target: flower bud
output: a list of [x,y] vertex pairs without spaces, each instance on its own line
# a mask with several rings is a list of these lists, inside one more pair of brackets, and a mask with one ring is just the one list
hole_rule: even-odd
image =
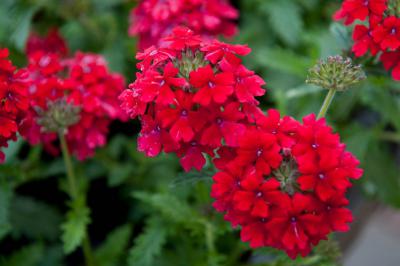
[[51,132],[55,132],[65,134],[69,126],[76,124],[80,119],[80,115],[81,107],[68,103],[64,98],[62,99],[58,99],[55,101],[47,101],[47,109],[45,110],[39,107],[35,107],[35,111],[38,113],[37,123],[42,126],[42,131],[47,133]]
[[309,70],[307,79],[305,83],[316,85],[326,89],[333,89],[339,91],[343,91],[347,89],[351,86],[367,78],[360,65],[353,65],[351,59],[349,58],[344,59],[342,56],[337,55],[335,56],[330,56],[325,60],[321,60],[313,67]]

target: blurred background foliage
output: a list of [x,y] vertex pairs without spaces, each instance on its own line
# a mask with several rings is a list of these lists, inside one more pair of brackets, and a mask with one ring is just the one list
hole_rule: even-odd
[[[70,229],[69,245],[73,246],[82,227],[78,223],[89,223],[89,233],[95,250],[96,262],[98,266],[157,266],[178,265],[279,266],[283,265],[324,266],[338,265],[339,247],[332,239],[319,245],[309,257],[292,261],[283,253],[270,249],[252,250],[239,240],[239,235],[211,207],[210,189],[212,170],[208,167],[201,173],[183,174],[174,156],[164,155],[154,159],[146,158],[136,150],[135,137],[140,129],[137,122],[122,124],[117,122],[112,125],[108,145],[98,151],[95,157],[83,163],[75,163],[78,173],[84,181],[80,186],[87,192],[88,211],[80,214]],[[320,58],[337,54],[350,56],[351,38],[349,30],[330,19],[341,1],[305,0],[237,0],[232,3],[240,10],[239,35],[229,42],[246,43],[254,50],[246,60],[246,65],[267,80],[267,94],[260,100],[264,109],[274,107],[299,119],[309,113],[318,111],[326,91],[304,83],[308,69]],[[67,210],[64,175],[65,171],[61,158],[53,158],[43,152],[41,147],[30,147],[20,140],[11,144],[6,151],[7,163],[0,166],[0,266],[35,266],[82,265],[82,253],[74,248],[66,254],[60,237],[64,214]],[[15,63],[20,66],[25,65],[24,46],[31,29],[44,34],[50,27],[58,27],[73,53],[78,50],[99,53],[105,56],[112,70],[123,73],[129,83],[135,78],[135,39],[127,36],[129,10],[136,4],[133,0],[1,0],[0,4],[0,46],[9,48]],[[390,77],[373,58],[361,58],[354,61],[363,64],[369,79],[357,87],[338,95],[328,115],[328,120],[341,135],[343,140],[362,162],[365,174],[355,187],[369,197],[400,208],[400,148],[400,84],[392,81]]]

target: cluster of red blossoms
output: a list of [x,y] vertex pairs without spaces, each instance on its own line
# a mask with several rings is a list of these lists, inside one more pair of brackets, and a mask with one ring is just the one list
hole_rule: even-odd
[[338,135],[333,133],[331,128],[327,126],[324,119],[316,120],[314,115],[308,115],[301,124],[290,117],[281,117],[277,110],[269,110],[267,116],[263,115],[257,118],[254,124],[248,126],[245,134],[239,138],[239,146],[231,151],[228,157],[221,156],[222,163],[215,164],[220,171],[214,175],[211,195],[215,199],[214,206],[219,212],[225,212],[225,219],[235,226],[241,225],[241,237],[243,241],[248,241],[253,248],[269,246],[284,250],[293,259],[300,253],[303,257],[310,252],[313,245],[324,239],[333,231],[347,231],[352,218],[351,211],[345,208],[349,203],[344,194],[351,185],[348,179],[358,179],[362,174],[362,170],[357,167],[359,163],[353,155],[345,150],[345,145],[340,143]]
[[4,161],[5,157],[1,150],[2,147],[7,147],[7,141],[16,139],[16,134],[20,129],[22,120],[24,118],[29,107],[29,101],[27,96],[27,92],[29,84],[27,79],[27,75],[26,71],[17,69],[8,58],[10,52],[5,48],[0,48],[0,163]]
[[233,20],[238,19],[238,11],[230,5],[228,0],[142,0],[131,12],[130,21],[131,19],[131,25],[129,29],[129,34],[133,36],[139,35],[139,42],[138,46],[141,51],[152,45],[157,45],[163,38],[171,33],[173,28],[177,26],[187,26],[199,34],[210,37],[221,34],[227,37],[233,36],[237,30]]
[[[108,69],[105,60],[99,55],[78,52],[71,58],[66,57],[68,49],[65,43],[56,30],[51,30],[48,36],[42,38],[35,34],[31,35],[27,43],[27,54],[29,62],[24,73],[29,83],[21,83],[21,72],[14,73],[16,69],[5,58],[8,52],[1,50],[1,81],[0,94],[1,100],[0,119],[10,118],[7,124],[1,123],[1,145],[7,143],[2,139],[15,137],[16,130],[32,145],[42,143],[47,151],[52,154],[57,154],[59,150],[57,144],[59,126],[66,126],[63,130],[70,150],[81,161],[94,153],[95,148],[105,145],[109,126],[113,119],[125,120],[127,116],[119,106],[118,96],[126,86],[122,75],[111,73]],[[47,121],[45,117],[52,117],[52,121]],[[71,123],[65,124],[69,119]],[[3,87],[8,89],[3,92]],[[4,125],[9,125],[3,130]],[[48,123],[40,123],[44,120]]]
[[369,52],[373,56],[379,55],[379,58],[386,70],[391,71],[393,79],[400,80],[400,19],[396,9],[391,7],[391,0],[345,0],[342,5],[340,10],[335,13],[334,19],[339,20],[343,19],[345,25],[352,25],[356,20],[361,22],[355,25],[353,35],[354,44],[352,50],[356,57],[361,57]]
[[176,153],[181,159],[182,166],[187,172],[192,168],[201,170],[206,161],[204,154],[212,156],[215,149],[222,147],[234,147],[238,145],[237,138],[244,133],[247,124],[253,120],[255,114],[260,111],[255,107],[259,104],[254,97],[263,95],[265,91],[260,87],[265,84],[261,78],[243,66],[238,55],[243,56],[249,53],[250,49],[246,46],[225,44],[216,40],[208,42],[185,27],[176,27],[172,34],[164,39],[164,46],[157,48],[153,46],[138,54],[136,58],[142,61],[138,65],[137,79],[121,94],[122,108],[133,118],[139,116],[142,124],[142,128],[138,141],[139,150],[152,157],[163,151]]
[[345,195],[346,189],[351,186],[349,179],[358,179],[363,171],[357,168],[359,163],[352,154],[345,150],[345,146],[326,124],[324,119],[316,120],[314,115],[307,116],[301,124],[289,116],[281,118],[277,110],[269,110],[267,116],[261,111],[255,98],[265,93],[262,87],[265,83],[262,79],[244,66],[239,56],[246,56],[251,51],[247,46],[226,44],[215,40],[205,40],[185,27],[176,27],[170,36],[165,37],[159,48],[152,46],[136,56],[139,60],[137,78],[121,95],[122,107],[132,118],[139,117],[143,126],[138,139],[138,148],[151,158],[162,151],[176,153],[180,158],[181,165],[187,171],[193,168],[201,170],[206,161],[204,156],[209,154],[219,172],[213,177],[212,196],[215,200],[214,207],[221,212],[226,212],[225,219],[242,228],[241,235],[243,241],[248,241],[252,247],[270,246],[284,250],[293,258],[300,254],[304,256],[310,252],[311,248],[333,231],[347,231],[352,220],[351,212],[344,207],[348,205]]

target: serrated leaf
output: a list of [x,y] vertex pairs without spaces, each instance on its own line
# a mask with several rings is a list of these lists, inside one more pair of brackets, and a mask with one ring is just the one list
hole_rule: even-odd
[[12,195],[12,190],[11,186],[7,183],[1,180],[0,185],[0,240],[9,232],[11,228],[11,224],[9,218],[10,214],[10,203]]
[[301,10],[296,2],[289,0],[284,0],[276,1],[266,1],[262,3],[260,9],[266,13],[268,17],[273,30],[283,41],[289,45],[295,45],[298,43],[303,27],[303,21],[301,17]]
[[101,266],[116,266],[121,264],[117,263],[120,261],[121,257],[123,257],[125,250],[128,246],[129,242],[132,232],[131,225],[125,225],[116,229],[110,233],[104,243],[97,249],[95,253],[96,261],[99,262]]
[[187,223],[196,220],[197,215],[190,207],[187,203],[180,200],[176,197],[170,194],[151,194],[143,192],[136,192],[132,195],[136,198],[148,204],[160,212],[164,216],[172,221],[179,223]]
[[167,229],[164,223],[160,219],[156,218],[150,218],[147,222],[144,232],[137,237],[134,242],[134,246],[132,248],[129,253],[128,266],[153,266],[155,258],[161,253],[161,250],[166,241],[167,235]]
[[50,240],[55,240],[59,235],[59,226],[62,220],[60,213],[49,205],[32,198],[16,195],[13,200],[11,206],[12,206],[10,215],[10,219],[13,225],[12,233],[17,236],[22,235],[35,239],[42,238]]
[[86,206],[84,200],[81,198],[79,198],[73,202],[72,202],[70,211],[67,213],[66,220],[61,226],[62,230],[62,239],[64,246],[64,251],[67,255],[72,252],[81,245],[83,238],[84,240],[87,225],[90,223],[90,210]]
[[37,265],[44,255],[44,250],[42,245],[40,244],[31,244],[33,245],[26,246],[19,250],[15,252],[9,257],[8,258],[0,257],[0,266],[37,266]]

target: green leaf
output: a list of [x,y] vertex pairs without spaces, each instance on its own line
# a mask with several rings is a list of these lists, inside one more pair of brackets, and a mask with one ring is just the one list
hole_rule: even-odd
[[194,212],[187,203],[180,200],[176,197],[171,194],[153,194],[142,192],[137,192],[132,195],[136,198],[148,204],[157,210],[163,215],[170,220],[179,223],[189,223],[200,219],[195,211]]
[[297,44],[301,33],[303,28],[303,21],[301,17],[301,11],[298,5],[292,0],[282,0],[278,1],[272,0],[274,1],[264,1],[261,6],[260,9],[265,12],[269,18],[269,21],[275,33],[287,44],[292,46]]
[[84,199],[80,198],[71,203],[71,210],[67,213],[67,217],[65,222],[61,226],[63,232],[62,235],[62,240],[64,244],[64,252],[68,254],[74,251],[77,247],[81,245],[83,238],[84,240],[87,225],[90,223],[90,210],[86,207]]
[[119,265],[120,258],[124,256],[125,250],[128,246],[129,242],[132,232],[131,225],[124,225],[118,228],[117,228],[108,235],[104,243],[97,249],[95,253],[96,261],[102,266],[115,266]]
[[156,258],[161,252],[161,250],[166,241],[167,235],[167,229],[164,223],[160,219],[156,218],[152,218],[147,221],[147,223],[143,233],[136,238],[133,246],[129,253],[128,262],[128,266],[153,266]]
[[14,20],[12,21],[15,23],[15,27],[10,38],[15,45],[15,47],[19,49],[21,51],[23,51],[25,47],[26,41],[28,37],[32,20],[33,16],[38,9],[40,7],[36,6],[31,6],[28,8],[19,9],[20,5],[15,11],[14,16],[16,16]]
[[11,206],[10,220],[13,225],[12,233],[17,236],[22,235],[27,236],[33,239],[43,238],[50,240],[54,240],[58,237],[60,232],[59,227],[63,217],[52,207],[45,203],[38,201],[33,198],[16,195],[13,200]]
[[8,258],[0,257],[0,266],[37,266],[37,265],[44,255],[44,250],[42,245],[40,244],[31,244],[33,245],[26,246],[19,250],[15,252],[9,257]]
[[11,228],[11,224],[9,219],[10,213],[10,203],[13,192],[11,187],[8,183],[4,182],[0,182],[0,240],[9,232]]
[[278,48],[267,48],[254,51],[254,60],[262,66],[268,67],[297,76],[304,80],[306,79],[307,69],[312,66],[312,61],[308,58],[298,55],[289,50]]

